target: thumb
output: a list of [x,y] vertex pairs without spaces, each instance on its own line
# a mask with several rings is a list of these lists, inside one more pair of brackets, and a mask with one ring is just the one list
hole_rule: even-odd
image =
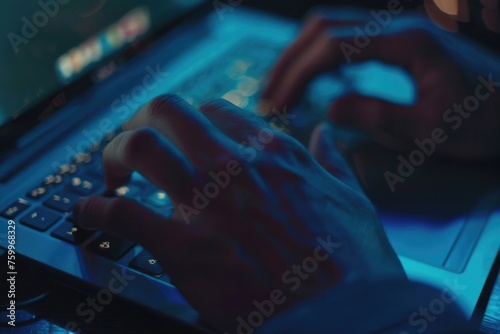
[[374,136],[377,141],[396,150],[405,147],[405,143],[415,137],[422,126],[427,120],[428,116],[433,116],[417,112],[417,106],[395,104],[381,99],[355,94],[349,94],[335,101],[329,108],[328,115],[332,123],[351,127],[366,131]]
[[309,151],[323,168],[331,174],[354,189],[362,191],[360,185],[353,171],[337,147],[337,141],[334,129],[329,123],[321,123],[313,130],[309,145]]
[[349,94],[338,99],[331,105],[328,113],[331,121],[336,124],[340,124],[358,128],[365,130],[379,129],[387,126],[394,113],[401,113],[400,108],[406,108],[403,106],[399,106],[377,98],[364,96],[356,94]]

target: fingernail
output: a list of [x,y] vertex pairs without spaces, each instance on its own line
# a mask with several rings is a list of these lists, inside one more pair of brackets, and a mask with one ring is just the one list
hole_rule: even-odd
[[84,197],[80,197],[74,204],[72,209],[75,222],[78,224],[81,222],[82,216],[81,218],[82,213],[82,209],[87,200],[88,199]]

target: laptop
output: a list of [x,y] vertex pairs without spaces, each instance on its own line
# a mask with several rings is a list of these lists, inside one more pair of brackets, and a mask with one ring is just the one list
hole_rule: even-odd
[[[300,27],[299,22],[247,7],[240,1],[168,0],[100,0],[86,1],[48,0],[44,1],[9,5],[9,18],[2,19],[2,52],[0,56],[0,214],[0,249],[9,250],[8,226],[15,225],[15,252],[47,271],[58,281],[98,294],[122,277],[133,277],[115,295],[145,309],[196,326],[199,315],[185,300],[153,257],[133,242],[98,232],[89,233],[74,226],[71,209],[75,199],[104,191],[101,150],[118,132],[122,123],[153,97],[166,92],[178,94],[195,106],[219,96],[251,112],[256,112],[259,95],[266,75],[282,51],[295,37]],[[409,214],[381,211],[381,219],[409,277],[444,289],[451,284],[466,286],[456,298],[471,319],[480,307],[480,299],[488,290],[486,283],[492,271],[499,248],[500,219],[499,196],[489,193],[467,212],[449,219],[437,228],[426,219]],[[346,67],[342,74],[350,80],[332,75],[321,76],[311,86],[296,113],[307,111],[322,119],[329,102],[359,82],[358,89],[372,94],[383,87],[391,94],[412,82],[396,69],[387,69],[377,62]],[[172,205],[167,194],[149,183],[139,175],[134,175],[131,183],[116,190],[115,195],[133,198],[164,214],[172,213]],[[66,324],[68,330],[76,331],[90,319],[89,309],[85,306],[75,310],[80,320]],[[297,117],[296,129],[307,128],[310,124]],[[394,83],[390,88],[384,75],[393,71]],[[410,93],[401,91],[397,98]],[[402,86],[397,80],[406,80]]]

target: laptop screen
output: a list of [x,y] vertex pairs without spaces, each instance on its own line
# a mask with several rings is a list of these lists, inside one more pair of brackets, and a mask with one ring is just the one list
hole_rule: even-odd
[[[0,17],[1,48],[0,55],[0,129],[10,121],[19,117],[43,100],[48,98],[64,87],[102,67],[114,55],[136,44],[160,28],[165,26],[204,1],[202,0],[42,0],[38,1],[23,1],[22,5],[17,1],[8,1],[4,3]],[[92,80],[97,81],[105,77],[114,69],[106,68],[94,74]]]

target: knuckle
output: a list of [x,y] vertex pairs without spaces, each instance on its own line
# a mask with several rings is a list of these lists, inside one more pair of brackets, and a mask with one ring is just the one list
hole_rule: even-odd
[[276,138],[273,142],[274,144],[270,147],[273,151],[283,155],[293,157],[297,160],[301,162],[307,162],[312,159],[310,154],[308,150],[300,143],[295,139],[285,134],[277,132]]
[[336,47],[340,43],[341,39],[339,39],[337,33],[333,31],[329,30],[323,30],[319,35],[318,40],[321,41],[324,48],[328,48],[331,50],[329,51],[334,51],[331,47]]
[[226,110],[230,108],[235,106],[231,104],[226,100],[220,98],[208,102],[204,104],[200,107],[200,110],[205,113],[215,113],[222,110]]
[[102,215],[107,226],[112,228],[114,224],[118,224],[123,221],[127,213],[130,208],[130,204],[126,201],[120,198],[113,198],[108,202],[103,211]]
[[230,152],[226,150],[223,150],[217,154],[213,157],[213,165],[215,168],[222,169],[226,167],[228,163],[234,160],[238,160],[236,156]]
[[[327,30],[320,32],[318,39],[321,49],[324,54],[335,54],[339,47],[342,42],[342,38],[338,38],[337,33]],[[319,64],[324,64],[326,61],[326,64],[330,64],[330,60],[327,58],[322,58],[316,62]]]
[[273,135],[272,139],[268,144],[268,149],[271,151],[280,153],[284,153],[288,150],[289,150],[292,145],[291,141],[290,141],[292,138],[285,134],[281,132],[277,131],[272,131]]
[[312,156],[308,150],[302,145],[298,143],[289,143],[288,145],[288,149],[291,155],[292,154],[295,158],[295,159],[301,163],[309,163],[314,160]]
[[313,158],[309,151],[304,147],[302,146],[298,146],[296,145],[292,150],[293,153],[295,157],[299,162],[304,163],[308,163],[314,160],[313,159]]
[[172,94],[164,94],[156,97],[149,102],[146,110],[146,114],[149,119],[156,119],[164,116],[166,112],[170,109],[177,108],[181,104],[183,100],[179,96]]
[[124,159],[127,163],[131,163],[137,160],[142,156],[146,155],[153,147],[157,145],[158,141],[158,136],[152,129],[148,128],[143,128],[135,131],[128,136],[122,143],[123,147],[122,148]]
[[316,11],[311,13],[307,21],[307,24],[315,31],[323,30],[324,29],[330,25],[331,20],[326,16],[322,13]]

